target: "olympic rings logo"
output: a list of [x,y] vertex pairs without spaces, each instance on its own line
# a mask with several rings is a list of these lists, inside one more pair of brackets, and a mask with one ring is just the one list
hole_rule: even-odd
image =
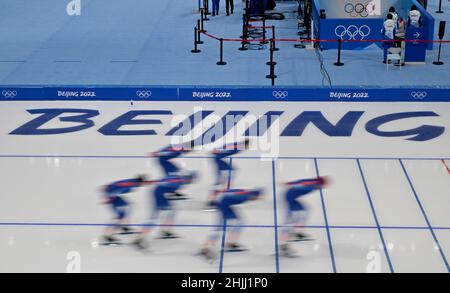
[[411,92],[411,96],[415,99],[425,99],[427,96],[428,95],[427,92],[417,92],[413,91],[415,92]]
[[136,96],[140,98],[150,98],[152,96],[152,92],[147,90],[140,90],[136,91]]
[[359,27],[355,25],[351,25],[347,27],[343,25],[340,25],[335,28],[335,35],[341,39],[344,39],[345,36],[347,36],[349,40],[355,40],[358,38],[359,40],[363,40],[370,35],[371,31],[370,27],[366,25],[363,25]]
[[17,91],[13,90],[4,90],[3,89],[2,94],[5,98],[13,98],[17,96]]
[[374,9],[370,2],[366,4],[361,3],[357,3],[353,4],[354,3],[348,3],[344,6],[344,10],[349,16],[354,17],[361,17],[365,18],[369,16]]
[[290,94],[286,91],[273,91],[272,93],[273,97],[275,97],[277,99],[283,99],[285,98]]

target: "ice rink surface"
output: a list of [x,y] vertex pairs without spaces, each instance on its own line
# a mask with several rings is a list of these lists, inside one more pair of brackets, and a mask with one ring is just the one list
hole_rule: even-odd
[[[152,102],[130,104],[126,102],[9,102],[0,104],[0,176],[2,183],[0,213],[0,272],[66,272],[74,253],[81,256],[81,272],[408,272],[449,272],[450,242],[450,174],[446,166],[450,165],[450,110],[446,104],[422,103],[203,103],[201,109],[190,103]],[[167,240],[155,239],[157,234],[151,235],[149,252],[142,253],[127,245],[114,247],[98,246],[99,238],[112,216],[108,208],[102,205],[99,189],[103,184],[144,173],[153,178],[161,177],[160,168],[146,154],[170,143],[172,137],[165,134],[184,117],[200,110],[214,112],[193,129],[194,139],[230,111],[240,111],[258,117],[268,111],[280,111],[282,115],[263,136],[251,138],[255,146],[272,134],[271,151],[249,151],[232,158],[232,164],[237,170],[231,183],[233,187],[262,187],[266,190],[263,199],[240,206],[239,210],[244,220],[242,243],[250,248],[248,252],[226,253],[212,264],[195,255],[217,222],[215,213],[201,211],[214,179],[214,168],[206,150],[200,150],[178,160],[184,168],[200,173],[199,181],[183,190],[191,199],[176,202],[176,231],[182,238]],[[279,234],[285,223],[284,188],[280,183],[293,179],[326,175],[332,179],[332,185],[303,199],[311,210],[305,232],[313,236],[313,241],[292,244],[299,257],[286,259],[278,253]],[[128,196],[133,205],[131,221],[137,228],[147,221],[152,207],[149,197],[150,188],[143,188]],[[130,111],[140,111],[132,121],[145,121],[141,124],[124,123],[119,130],[133,131],[154,129],[155,135],[105,135],[98,131]],[[80,114],[68,113],[69,109],[98,111],[98,115],[88,118],[93,122],[90,128],[61,134],[39,135],[40,130],[69,128],[81,125],[63,118]],[[367,130],[374,119],[395,113],[421,113],[415,117],[392,120],[378,124],[378,134]],[[305,112],[326,118],[304,126],[295,118]],[[363,112],[356,122],[339,123],[347,112]],[[66,109],[65,113],[29,124],[53,109]],[[123,236],[122,240],[129,243],[134,236]],[[422,134],[423,140],[415,139],[415,132]],[[221,145],[223,139],[219,137],[213,145]],[[304,132],[292,134],[293,130],[303,128]],[[286,128],[290,129],[291,136],[286,136]],[[16,134],[20,127],[23,134]]]

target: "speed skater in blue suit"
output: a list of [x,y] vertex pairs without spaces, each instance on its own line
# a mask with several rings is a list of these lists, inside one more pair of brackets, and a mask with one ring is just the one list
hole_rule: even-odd
[[216,167],[216,175],[215,188],[210,194],[208,201],[208,208],[214,207],[215,201],[219,192],[218,191],[229,188],[228,186],[231,182],[235,170],[231,165],[229,157],[238,154],[238,153],[248,149],[250,143],[248,138],[242,142],[237,142],[225,145],[220,148],[215,149],[212,153],[214,163]]
[[286,222],[285,226],[282,230],[281,237],[281,242],[280,249],[282,254],[286,256],[292,256],[292,253],[288,245],[288,242],[310,240],[310,237],[302,232],[303,228],[305,224],[308,212],[308,209],[300,199],[316,190],[322,189],[329,181],[326,177],[316,177],[318,178],[307,179],[303,179],[292,181],[285,183],[288,187],[284,197],[286,205]]
[[120,243],[114,236],[117,232],[125,234],[127,233],[131,233],[131,229],[127,225],[130,212],[130,204],[128,200],[126,200],[124,196],[132,192],[137,188],[142,186],[146,180],[145,176],[137,176],[136,178],[120,180],[108,184],[102,188],[102,194],[104,198],[103,203],[109,205],[114,215],[115,221],[112,225],[108,225],[102,237],[106,244],[111,243]]
[[[180,169],[181,168],[172,161],[177,158],[185,154],[192,151],[193,147],[193,141],[189,146],[181,144],[172,144],[165,147],[158,151],[151,153],[150,156],[158,158],[158,162],[164,173],[165,177],[168,177],[174,175],[178,175],[185,172]],[[167,195],[168,198],[175,200],[186,199],[186,196],[177,192]]]
[[213,248],[217,243],[221,235],[227,228],[227,239],[224,247],[226,251],[240,251],[244,250],[240,244],[238,243],[240,238],[242,223],[241,219],[235,209],[236,206],[249,201],[255,200],[260,198],[262,193],[262,189],[225,189],[217,193],[216,205],[219,219],[218,224],[213,233],[209,236],[199,254],[210,260],[215,260],[215,255]]
[[[149,246],[146,240],[146,236],[150,234],[154,227],[158,225],[162,227],[161,234],[161,238],[167,239],[171,238],[175,238],[179,237],[171,231],[175,218],[175,212],[167,196],[174,193],[179,189],[188,184],[191,184],[196,178],[195,172],[188,175],[171,175],[160,180],[150,181],[145,182],[148,184],[156,184],[151,195],[153,203],[153,210],[149,221],[143,228],[133,243],[138,249],[145,249]],[[158,223],[160,218],[162,219],[161,223]]]

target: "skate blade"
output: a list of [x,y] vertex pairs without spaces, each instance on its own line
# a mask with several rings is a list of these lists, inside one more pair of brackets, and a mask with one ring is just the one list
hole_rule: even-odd
[[104,243],[100,243],[97,245],[104,246],[112,246],[110,247],[117,246],[121,246],[126,244],[122,242],[102,242]]
[[304,242],[313,241],[316,239],[312,238],[306,238],[302,239],[294,239],[287,241],[290,242]]
[[131,231],[127,232],[123,232],[113,233],[116,235],[133,235],[138,234],[141,232],[134,231]]
[[151,251],[149,250],[150,246],[148,245],[142,244],[138,244],[133,242],[128,244],[140,252],[144,253],[148,253]]
[[247,248],[237,248],[235,249],[224,249],[225,252],[242,252],[250,250]]
[[172,198],[168,198],[166,199],[172,201],[187,200],[191,198],[187,197],[174,197]]
[[213,212],[217,211],[217,208],[206,208],[201,211],[208,212]]
[[195,256],[197,256],[203,259],[209,263],[212,264],[216,263],[217,259],[217,257],[209,257],[204,254],[200,252],[196,253]]
[[174,236],[160,236],[156,238],[158,239],[174,239],[181,238],[181,237],[177,235],[172,235]]

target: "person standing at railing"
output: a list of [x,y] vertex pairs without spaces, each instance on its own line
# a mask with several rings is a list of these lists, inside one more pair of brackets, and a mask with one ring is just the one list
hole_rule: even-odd
[[397,47],[401,47],[401,41],[404,37],[404,25],[402,26],[404,23],[403,19],[398,15],[394,6],[391,6],[389,9],[389,13],[387,14],[391,14],[393,18],[391,19],[395,22],[395,26],[396,32],[394,35],[394,38],[399,41],[393,44]]
[[387,63],[387,58],[388,50],[392,47],[394,43],[393,41],[395,37],[396,33],[396,24],[391,13],[389,13],[383,25],[382,32],[385,41],[383,43],[384,52],[383,63]]
[[212,0],[212,16],[220,15],[219,14],[220,4],[220,0]]
[[231,11],[231,14],[234,14],[234,0],[226,0],[226,15],[229,16]]
[[389,13],[387,14],[392,14],[393,18],[393,22],[394,21],[396,25],[396,29],[398,29],[399,21],[399,17],[394,6],[391,6],[389,9]]

